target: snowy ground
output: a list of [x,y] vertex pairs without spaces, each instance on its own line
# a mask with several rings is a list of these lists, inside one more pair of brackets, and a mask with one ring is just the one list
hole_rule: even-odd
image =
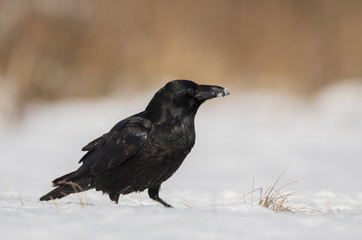
[[[196,121],[197,138],[195,147],[176,174],[162,186],[161,197],[176,208],[166,209],[148,198],[145,192],[121,197],[118,205],[111,203],[107,197],[98,192],[90,191],[52,202],[39,202],[38,198],[51,189],[51,180],[78,167],[77,162],[82,155],[81,147],[108,130],[118,121],[143,109],[154,94],[150,93],[124,98],[112,98],[100,101],[87,101],[65,102],[49,105],[35,105],[29,108],[23,121],[17,125],[10,125],[0,121],[0,239],[91,239],[113,237],[119,239],[317,239],[362,239],[362,175],[362,86],[354,83],[330,87],[313,98],[308,100],[264,92],[238,93],[231,89],[231,97],[206,102],[200,109]],[[271,186],[288,166],[287,170],[277,186],[298,181],[285,189],[298,193],[290,200],[298,206],[308,205],[321,213],[277,213],[256,204],[258,194],[254,192],[252,205],[251,195],[243,198],[251,190],[254,176],[254,188]]]

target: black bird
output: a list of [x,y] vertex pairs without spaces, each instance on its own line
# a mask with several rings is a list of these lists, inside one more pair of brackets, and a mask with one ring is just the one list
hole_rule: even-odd
[[132,192],[140,192],[148,189],[149,197],[167,207],[172,207],[158,196],[161,184],[174,174],[194,145],[195,139],[194,119],[199,106],[208,99],[222,97],[229,95],[228,89],[217,86],[200,85],[188,80],[175,80],[168,83],[156,93],[144,111],[127,118],[119,122],[107,133],[91,142],[81,150],[88,152],[78,161],[83,164],[75,171],[53,180],[53,186],[57,188],[40,198],[41,202],[64,197],[70,194],[85,191],[94,188],[108,194],[112,201],[118,202],[120,194],[128,194]]

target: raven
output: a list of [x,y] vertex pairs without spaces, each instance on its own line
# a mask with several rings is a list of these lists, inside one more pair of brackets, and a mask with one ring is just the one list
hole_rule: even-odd
[[217,86],[205,85],[200,85],[188,80],[175,80],[168,83],[156,93],[144,111],[127,118],[119,122],[107,133],[91,142],[81,150],[88,152],[78,162],[83,164],[75,171],[53,180],[53,187],[58,187],[39,199],[43,201],[51,200],[64,197],[70,194],[85,191],[94,188],[108,194],[111,200],[118,203],[120,194],[128,194],[132,192],[140,192],[148,189],[149,197],[167,207],[173,207],[158,197],[161,184],[172,176],[179,167],[194,145],[195,139],[194,119],[199,106],[208,99],[223,97],[229,95],[228,89]]

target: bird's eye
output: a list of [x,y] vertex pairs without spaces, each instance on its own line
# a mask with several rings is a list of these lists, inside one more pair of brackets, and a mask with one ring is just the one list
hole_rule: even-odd
[[192,88],[187,88],[187,94],[190,96],[194,96],[195,94],[195,90]]

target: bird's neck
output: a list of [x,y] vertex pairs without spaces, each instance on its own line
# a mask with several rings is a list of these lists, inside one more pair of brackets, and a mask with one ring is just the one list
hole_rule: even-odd
[[148,119],[156,125],[173,125],[184,124],[188,125],[190,124],[194,125],[194,120],[197,110],[197,109],[188,110],[188,109],[159,106],[148,106],[145,111],[145,114]]
[[197,111],[200,105],[201,104],[195,104],[191,106],[183,105],[178,104],[173,101],[169,94],[164,94],[163,91],[158,91],[148,105],[145,110],[146,117],[154,123],[152,124],[161,125],[171,125],[180,123],[184,121],[190,122],[194,123],[194,119]]

